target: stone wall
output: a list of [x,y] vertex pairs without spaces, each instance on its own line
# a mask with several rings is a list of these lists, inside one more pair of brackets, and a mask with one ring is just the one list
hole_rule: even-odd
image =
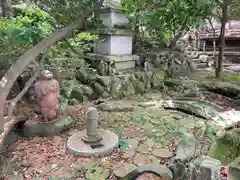
[[[170,53],[166,50],[162,50],[164,51],[158,52],[145,53],[142,55],[138,55],[140,56],[140,60],[138,63],[139,66],[143,66],[144,60],[145,62],[148,58],[149,59],[152,64],[154,68],[158,68],[162,69],[166,68],[168,58],[170,57]],[[188,51],[188,56],[191,57],[195,65],[198,69],[208,67],[213,65],[213,53],[211,52],[204,52],[192,51]]]
[[137,94],[145,93],[153,89],[161,90],[163,87],[163,78],[164,76],[162,71],[151,71],[147,72],[141,71],[112,76],[101,76],[97,74],[97,71],[91,68],[86,69],[80,69],[76,74],[76,80],[65,81],[61,82],[62,88],[62,94],[73,101],[83,102],[85,96],[89,100],[97,99],[101,97],[106,98],[111,97],[116,99],[120,99],[124,97],[128,97]]

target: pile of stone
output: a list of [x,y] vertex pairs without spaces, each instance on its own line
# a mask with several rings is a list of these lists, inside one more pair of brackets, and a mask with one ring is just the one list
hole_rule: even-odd
[[109,76],[102,76],[98,75],[97,71],[91,68],[81,69],[76,73],[76,80],[65,81],[61,82],[62,86],[63,93],[67,98],[76,100],[82,102],[86,98],[90,100],[97,99],[101,97],[106,98],[111,97],[116,99],[120,99],[124,97],[129,97],[135,94],[139,94],[149,92],[152,88],[159,90],[163,87],[163,73],[159,71],[160,72],[150,72],[138,71],[131,73],[119,75]]

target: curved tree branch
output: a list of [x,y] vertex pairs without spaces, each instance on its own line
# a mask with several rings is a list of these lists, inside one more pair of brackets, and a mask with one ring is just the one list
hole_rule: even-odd
[[80,17],[77,19],[71,24],[63,28],[59,29],[54,32],[48,37],[44,39],[36,45],[30,49],[25,52],[22,56],[20,56],[16,63],[11,66],[9,70],[5,74],[0,82],[0,94],[1,92],[0,99],[0,134],[3,130],[5,121],[4,118],[4,106],[6,102],[6,99],[9,93],[9,92],[17,78],[23,71],[28,64],[35,60],[38,55],[45,52],[50,46],[54,44],[58,41],[63,39],[71,35],[71,32],[77,28],[82,27],[83,27],[85,18],[92,14],[95,11],[100,8],[103,2],[103,0],[99,0]]

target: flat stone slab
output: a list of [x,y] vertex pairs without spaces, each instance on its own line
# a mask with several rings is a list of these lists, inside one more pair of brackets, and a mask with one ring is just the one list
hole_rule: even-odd
[[127,176],[130,172],[134,171],[137,167],[136,165],[130,163],[126,163],[128,164],[124,164],[122,167],[116,168],[113,172],[114,176],[116,176],[118,178],[123,178]]
[[98,108],[103,111],[116,112],[126,112],[131,111],[135,108],[135,104],[127,101],[126,102],[124,101],[108,101],[110,102],[105,102],[98,105]]
[[151,100],[153,101],[144,102],[140,102],[138,105],[142,107],[162,107],[162,101],[156,100]]
[[101,167],[93,167],[89,169],[88,169],[85,174],[85,178],[89,180],[94,179],[109,179],[107,178],[111,175],[110,174],[109,170],[107,170]]
[[135,155],[135,151],[132,149],[128,149],[123,152],[123,156],[121,156],[125,159],[128,159],[133,157]]
[[117,135],[111,131],[99,129],[99,134],[102,138],[101,143],[103,146],[94,148],[95,147],[92,147],[88,144],[83,141],[82,138],[86,136],[86,130],[81,131],[73,135],[68,139],[67,144],[67,150],[71,153],[77,156],[87,157],[92,156],[104,156],[109,154],[115,150],[118,146],[119,140]]
[[167,149],[166,149],[160,148],[162,149],[154,149],[152,152],[153,155],[159,158],[169,158],[174,154],[172,152]]
[[125,139],[124,141],[128,143],[128,148],[131,149],[136,149],[138,145],[138,140],[134,139]]
[[134,164],[138,166],[142,166],[142,165],[151,163],[156,164],[157,164],[161,161],[159,160],[154,156],[153,155],[137,154],[136,154],[134,158],[133,159]]
[[240,111],[233,110],[229,110],[229,111],[220,112],[217,114],[225,120],[226,121],[217,121],[217,123],[221,126],[225,127],[227,126],[231,126],[239,122],[240,120]]

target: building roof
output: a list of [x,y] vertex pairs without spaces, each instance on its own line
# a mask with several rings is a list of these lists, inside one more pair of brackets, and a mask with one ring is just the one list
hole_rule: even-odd
[[[229,20],[227,24],[226,22],[226,25],[225,38],[236,39],[234,38],[240,39],[240,20],[230,20],[230,22]],[[200,33],[200,39],[213,39],[214,35],[213,37],[213,32],[211,29],[210,31],[203,33],[205,32]],[[220,31],[221,25],[220,23],[216,24],[215,25],[215,37],[218,38],[219,38],[221,30]]]

